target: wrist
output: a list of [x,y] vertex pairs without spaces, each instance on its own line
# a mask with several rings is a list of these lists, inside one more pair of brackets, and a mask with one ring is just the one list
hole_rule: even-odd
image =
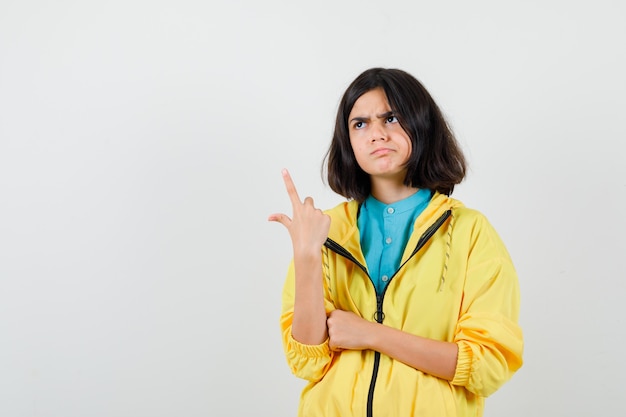
[[379,350],[380,346],[380,341],[385,339],[383,334],[385,329],[383,325],[376,322],[368,322],[368,328],[366,329],[364,341],[365,343],[365,348],[372,350]]
[[320,248],[294,248],[294,261],[298,263],[314,264],[321,263],[322,254]]

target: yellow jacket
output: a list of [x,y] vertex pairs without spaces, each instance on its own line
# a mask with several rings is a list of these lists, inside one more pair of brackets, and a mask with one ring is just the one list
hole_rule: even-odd
[[454,380],[447,381],[422,372],[380,353],[369,350],[347,350],[335,353],[329,349],[328,342],[314,346],[301,344],[291,336],[294,293],[294,271],[292,262],[284,285],[281,320],[283,343],[288,364],[295,375],[310,381],[301,394],[299,417],[338,417],[479,416],[483,414],[484,398],[496,391],[522,365],[523,337],[518,323],[519,307],[519,287],[516,273],[509,255],[499,236],[483,215],[444,195],[436,193],[423,213],[417,218],[398,270],[389,282],[385,293],[378,299],[365,267],[366,263],[361,250],[357,222],[358,204],[354,201],[343,203],[327,212],[332,218],[328,239],[323,249],[324,292],[327,312],[337,309],[351,311],[366,319],[424,337],[457,343],[459,352]]

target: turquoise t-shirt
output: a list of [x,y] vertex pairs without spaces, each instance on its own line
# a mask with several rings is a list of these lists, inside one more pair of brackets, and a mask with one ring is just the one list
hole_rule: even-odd
[[400,266],[400,260],[408,240],[412,232],[415,220],[427,206],[432,196],[431,190],[421,189],[411,196],[397,202],[387,205],[377,200],[371,195],[362,203],[357,222],[360,233],[360,242],[365,258],[369,274],[376,288],[377,294],[382,294],[388,282]]

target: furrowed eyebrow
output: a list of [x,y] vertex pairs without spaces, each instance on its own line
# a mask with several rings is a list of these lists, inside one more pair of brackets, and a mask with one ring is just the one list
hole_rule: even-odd
[[[355,117],[349,120],[350,125],[351,124],[355,122],[368,122],[370,119],[367,117]],[[386,112],[375,116],[380,119],[385,119],[389,117],[395,116],[395,112],[391,111]]]
[[348,122],[351,124],[355,122],[365,122],[369,121],[369,118],[363,117],[354,117]]
[[384,119],[390,117],[395,116],[395,113],[393,111],[389,111],[387,112],[376,116],[379,118]]

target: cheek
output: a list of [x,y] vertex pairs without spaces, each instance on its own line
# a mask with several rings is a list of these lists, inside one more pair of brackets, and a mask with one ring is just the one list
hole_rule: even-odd
[[407,155],[411,155],[412,151],[412,143],[410,139],[407,134],[407,136],[405,136],[405,143],[406,151]]
[[356,157],[358,158],[361,153],[363,152],[364,148],[364,146],[362,142],[357,140],[358,141],[351,141],[351,144],[352,150]]
[[352,134],[350,136],[350,142],[351,148],[354,154],[357,155],[358,155],[359,150],[361,147],[360,142],[356,136]]
[[412,152],[412,145],[410,141],[410,140],[406,142],[405,143],[403,147],[403,158],[401,158],[405,161],[402,163],[407,163],[410,159]]
[[363,161],[363,156],[366,151],[364,149],[363,145],[358,143],[359,142],[351,142],[352,150],[354,156],[358,164],[361,165]]

